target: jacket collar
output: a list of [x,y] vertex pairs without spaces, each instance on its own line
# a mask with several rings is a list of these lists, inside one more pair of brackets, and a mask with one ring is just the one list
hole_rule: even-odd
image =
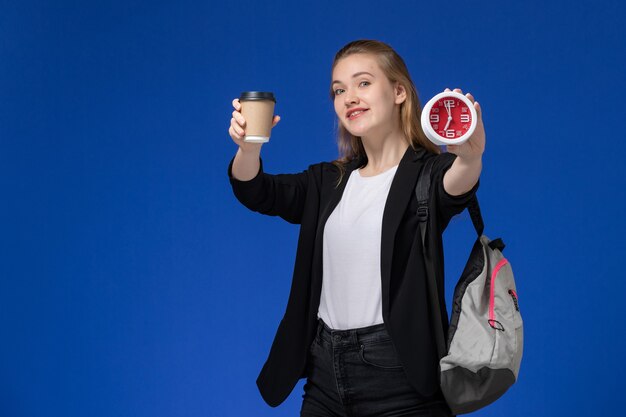
[[[416,162],[423,157],[426,151],[422,146],[417,145],[417,149],[414,149],[410,146],[407,147],[405,153],[401,159],[400,164],[408,162]],[[346,166],[347,170],[351,171],[365,164],[368,159],[366,155],[359,155],[359,156],[350,161]]]

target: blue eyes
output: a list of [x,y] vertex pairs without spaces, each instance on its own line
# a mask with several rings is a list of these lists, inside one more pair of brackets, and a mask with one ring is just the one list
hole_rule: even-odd
[[[335,95],[339,95],[340,94],[339,91],[344,91],[343,89],[337,88],[339,89],[335,89],[334,92]],[[368,81],[361,81],[363,82],[359,83],[359,86],[365,83],[365,84],[369,85],[372,84]]]

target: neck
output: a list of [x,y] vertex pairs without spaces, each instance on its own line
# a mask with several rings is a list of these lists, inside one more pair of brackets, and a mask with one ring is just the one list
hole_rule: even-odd
[[372,175],[384,171],[399,164],[409,145],[409,143],[399,131],[393,131],[386,135],[378,136],[375,140],[370,137],[361,137],[362,142],[367,156],[368,161],[366,166],[361,171]]

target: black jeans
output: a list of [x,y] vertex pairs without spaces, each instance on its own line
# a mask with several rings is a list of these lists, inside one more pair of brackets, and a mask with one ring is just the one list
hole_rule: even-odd
[[308,362],[307,374],[300,416],[313,417],[339,416],[346,417],[403,417],[419,416],[450,417],[451,413],[440,392],[433,398],[422,398],[410,384],[399,360],[392,342],[383,324],[348,330],[332,330],[319,318],[317,335],[310,348]]

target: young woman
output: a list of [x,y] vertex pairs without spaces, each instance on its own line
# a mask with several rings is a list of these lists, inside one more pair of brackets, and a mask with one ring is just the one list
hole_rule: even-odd
[[[421,109],[416,90],[403,60],[388,44],[372,40],[358,40],[345,45],[336,55],[333,63],[330,91],[338,121],[339,158],[335,161],[313,164],[300,173],[272,175],[264,172],[260,151],[261,144],[243,143],[246,125],[236,98],[229,134],[239,148],[228,168],[229,179],[236,197],[249,209],[301,225],[292,284],[286,311],[280,324],[268,358],[257,380],[260,392],[268,405],[277,406],[288,396],[299,379],[307,377],[300,416],[449,416],[450,412],[438,386],[438,360],[427,299],[425,268],[416,211],[417,205],[414,190],[423,162],[435,157],[431,175],[428,252],[437,263],[438,282],[443,293],[443,255],[442,234],[451,218],[465,208],[478,187],[485,141],[480,107],[471,94],[465,94],[474,104],[479,120],[473,136],[462,145],[448,146],[445,153],[426,139],[419,124]],[[442,316],[447,317],[442,296]],[[275,115],[274,126],[281,119]]]

